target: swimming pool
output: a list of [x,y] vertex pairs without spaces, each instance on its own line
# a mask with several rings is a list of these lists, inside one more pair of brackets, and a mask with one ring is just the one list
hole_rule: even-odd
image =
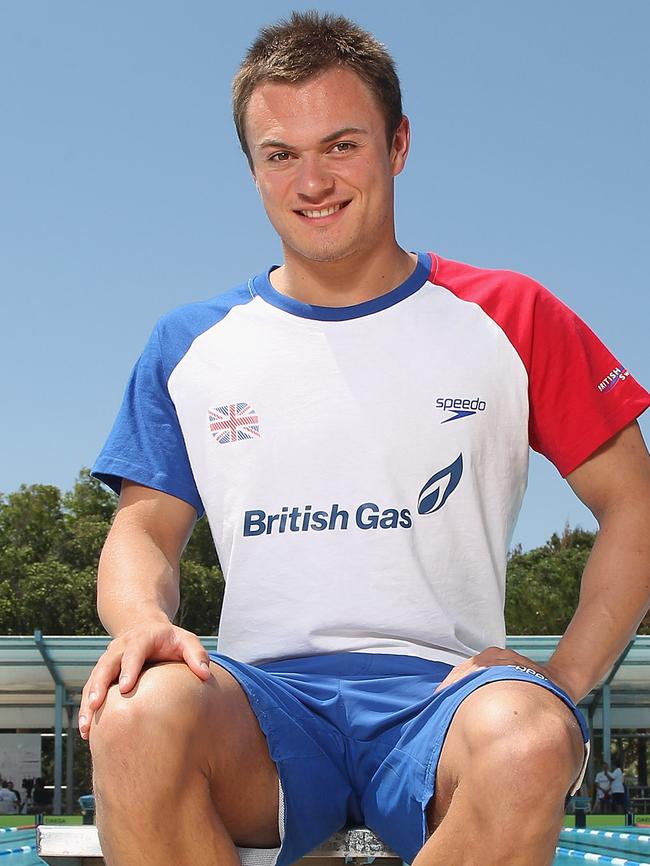
[[584,829],[564,828],[561,832],[554,866],[564,866],[569,863],[573,866],[578,863],[611,863],[617,866],[633,866],[637,864],[650,865],[650,828],[638,827],[601,827]]
[[24,827],[14,827],[0,828],[0,866],[38,866],[44,862],[36,855],[36,831],[34,826],[28,825]]

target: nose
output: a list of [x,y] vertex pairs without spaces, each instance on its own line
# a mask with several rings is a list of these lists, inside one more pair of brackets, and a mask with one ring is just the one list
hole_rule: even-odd
[[334,186],[334,178],[318,154],[304,154],[300,160],[299,169],[297,175],[297,194],[304,198],[315,201],[322,199],[332,191]]

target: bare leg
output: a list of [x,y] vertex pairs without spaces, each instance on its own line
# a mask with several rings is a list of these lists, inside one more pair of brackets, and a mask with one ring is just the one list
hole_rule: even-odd
[[98,829],[107,866],[240,866],[234,844],[255,847],[276,847],[280,845],[278,825],[278,774],[270,758],[266,742],[243,691],[232,675],[212,663],[213,678],[204,684],[184,664],[168,663],[145,669],[135,689],[124,698],[114,686],[91,729],[90,743],[93,757]]
[[584,749],[579,726],[570,710],[554,695],[541,687],[523,682],[505,681],[483,686],[467,698],[456,713],[445,742],[437,773],[437,791],[426,813],[433,834],[416,857],[413,866],[538,866],[550,866],[564,815],[564,800],[581,767]]

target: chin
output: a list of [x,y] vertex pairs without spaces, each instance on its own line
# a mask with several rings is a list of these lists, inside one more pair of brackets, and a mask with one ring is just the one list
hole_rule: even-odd
[[339,261],[347,258],[355,253],[356,248],[349,244],[327,244],[311,247],[302,247],[288,243],[284,245],[296,254],[305,259],[312,262],[329,263]]

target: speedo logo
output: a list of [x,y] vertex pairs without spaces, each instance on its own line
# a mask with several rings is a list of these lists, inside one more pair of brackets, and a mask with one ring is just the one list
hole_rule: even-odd
[[[311,504],[303,506],[284,506],[276,513],[268,513],[261,508],[244,511],[243,536],[248,537],[299,532],[346,531],[353,527],[363,530],[411,529],[413,525],[413,513],[408,507],[383,507],[373,501],[366,501],[353,508],[344,508],[337,502],[326,508],[314,508]],[[417,515],[428,515],[441,510],[460,482],[463,472],[463,459],[460,453],[452,464],[440,470],[428,479],[417,495]]]
[[511,667],[518,671],[537,677],[539,679],[546,681],[547,678],[537,671],[529,667],[521,665],[511,664],[507,667]]
[[474,398],[443,397],[436,399],[436,406],[444,411],[454,413],[444,419],[441,423],[446,423],[470,416],[486,410],[486,402],[478,397]]

